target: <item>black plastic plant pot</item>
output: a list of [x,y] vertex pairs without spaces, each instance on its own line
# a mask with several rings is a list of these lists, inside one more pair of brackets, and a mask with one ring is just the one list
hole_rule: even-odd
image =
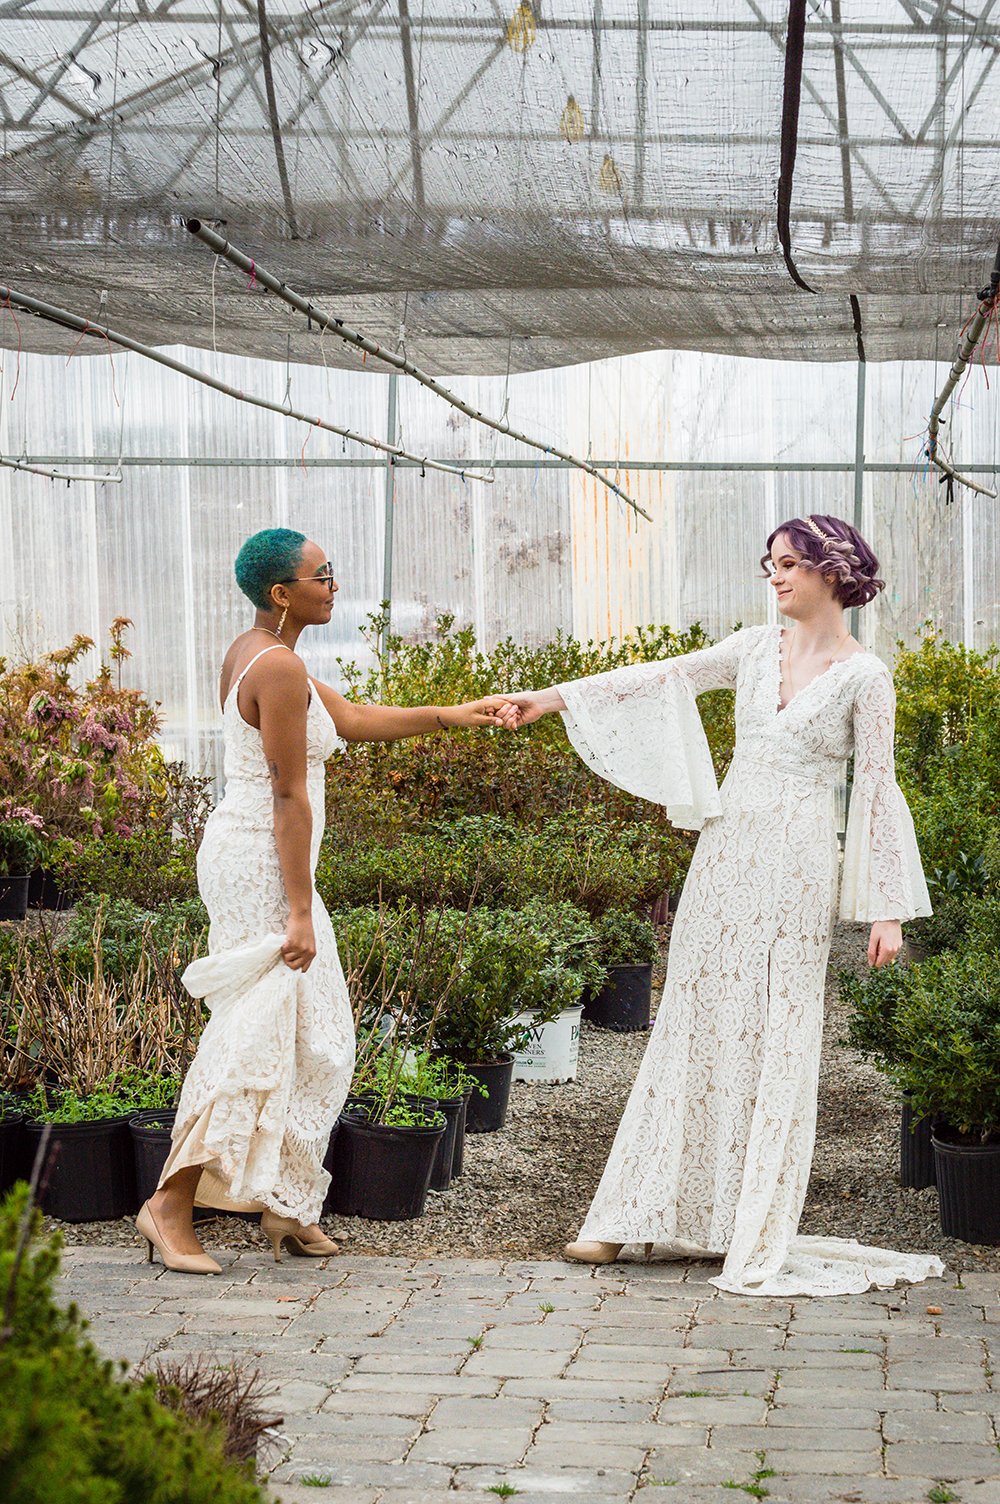
[[935,1130],[932,1135],[939,1203],[941,1229],[944,1234],[969,1243],[1000,1246],[1000,1145],[962,1144],[942,1140]]
[[462,1105],[456,1126],[451,1173],[452,1180],[459,1178],[463,1174],[464,1162],[464,1150],[469,1100],[474,1090],[471,1085],[466,1087],[462,1095]]
[[464,1128],[464,1121],[466,1100],[464,1095],[449,1099],[439,1099],[433,1104],[445,1117],[446,1122],[444,1134],[438,1145],[432,1169],[429,1189],[438,1192],[448,1191],[453,1175],[457,1133],[460,1125]]
[[329,1210],[344,1215],[353,1215],[372,1220],[411,1220],[422,1215],[438,1145],[446,1132],[444,1124],[431,1128],[389,1127],[365,1121],[361,1115],[348,1112],[342,1116],[334,1147]]
[[55,875],[46,869],[38,868],[30,876],[28,892],[28,908],[61,911],[71,907],[72,897],[68,890],[64,889]]
[[15,921],[24,920],[27,914],[29,885],[30,881],[29,875],[11,875],[9,876],[0,876],[0,920]]
[[336,1169],[335,1157],[336,1143],[340,1125],[339,1121],[334,1123],[330,1136],[327,1149],[323,1161],[323,1167],[331,1176],[331,1181],[324,1199],[322,1210],[322,1215],[328,1215],[333,1209],[334,1192]]
[[583,1018],[593,1026],[620,1032],[636,1032],[648,1029],[650,1025],[652,982],[652,964],[613,966],[609,968],[609,981],[601,991],[591,996],[584,1006]]
[[154,1194],[170,1150],[175,1112],[148,1110],[133,1115],[129,1122],[134,1158],[137,1203],[141,1205]]
[[932,1142],[932,1121],[929,1116],[915,1121],[909,1099],[904,1097],[901,1109],[900,1164],[900,1183],[904,1188],[924,1189],[936,1184],[935,1160]]
[[497,1131],[502,1128],[506,1119],[514,1063],[512,1054],[506,1054],[497,1061],[464,1065],[465,1070],[486,1088],[487,1095],[483,1095],[474,1089],[468,1101],[466,1120],[466,1133],[471,1134]]
[[0,1194],[4,1193],[23,1175],[24,1141],[23,1114],[15,1110],[5,1108],[3,1117],[0,1121]]
[[[129,1120],[124,1117],[90,1122],[52,1125],[49,1142],[48,1171],[43,1171],[43,1188],[40,1198],[41,1209],[49,1216],[70,1223],[119,1219],[137,1210],[135,1166]],[[45,1128],[43,1124],[30,1121],[25,1125],[29,1154],[33,1157]]]

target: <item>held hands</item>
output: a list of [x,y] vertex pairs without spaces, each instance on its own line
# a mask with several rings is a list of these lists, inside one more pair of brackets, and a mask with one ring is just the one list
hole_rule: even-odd
[[550,708],[558,708],[554,705],[551,707],[544,705],[542,693],[535,691],[507,695],[503,697],[504,707],[498,721],[506,729],[515,731],[536,721]]
[[902,947],[902,931],[900,922],[895,920],[877,921],[872,925],[868,950],[868,962],[871,967],[881,968],[895,961]]
[[529,694],[516,695],[493,695],[471,702],[442,708],[437,717],[444,727],[471,727],[490,726],[513,730],[536,719],[543,713],[541,707],[526,715],[520,707],[535,698]]
[[474,701],[443,707],[438,711],[437,718],[443,728],[465,728],[507,725],[511,712],[505,696],[493,695]]

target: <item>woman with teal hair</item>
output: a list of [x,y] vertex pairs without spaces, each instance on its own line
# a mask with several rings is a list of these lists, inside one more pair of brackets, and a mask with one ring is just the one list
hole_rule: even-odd
[[157,1191],[141,1208],[136,1226],[169,1269],[216,1274],[221,1268],[204,1251],[192,1227],[193,1204],[258,1211],[278,1259],[284,1246],[300,1256],[325,1256],[338,1251],[317,1225],[329,1177],[321,1163],[352,1078],[355,1045],[351,1007],[331,923],[312,881],[324,824],[324,762],[348,741],[386,741],[459,727],[494,726],[504,702],[497,696],[460,705],[405,708],[356,704],[311,678],[294,648],[304,628],[329,622],[339,588],[324,550],[298,532],[279,527],[254,534],[241,548],[235,567],[237,582],[257,610],[252,626],[236,638],[223,659],[220,688],[225,750],[225,796],[209,818],[198,856],[198,883],[210,917],[209,953],[185,972],[185,985],[212,1010],[182,1090],[169,1157]]

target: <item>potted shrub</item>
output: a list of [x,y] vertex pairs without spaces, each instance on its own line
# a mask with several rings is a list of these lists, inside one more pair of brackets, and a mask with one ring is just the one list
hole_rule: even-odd
[[[871,970],[861,977],[843,970],[837,977],[840,998],[850,1009],[846,1042],[864,1056],[883,1074],[897,1081],[897,1071],[906,1054],[906,1045],[899,1032],[899,1013],[915,969],[898,965]],[[935,1184],[935,1163],[931,1141],[932,1119],[939,1114],[936,1106],[929,1112],[915,1111],[909,1092],[903,1087],[900,1120],[900,1183],[904,1188],[923,1189]]]
[[433,1057],[427,1050],[408,1052],[398,1078],[398,1088],[406,1098],[433,1107],[445,1115],[446,1131],[438,1146],[428,1189],[440,1192],[448,1190],[454,1176],[461,1173],[467,1108],[472,1091],[483,1093],[483,1087],[472,1078],[462,1065],[443,1056]]
[[85,1097],[72,1090],[51,1090],[39,1085],[25,1100],[25,1130],[29,1154],[33,1156],[47,1124],[52,1126],[49,1142],[49,1166],[43,1177],[39,1203],[46,1214],[66,1222],[115,1220],[137,1210],[134,1161],[129,1126],[129,1099],[116,1094],[112,1086],[99,1087]]
[[23,1142],[23,1113],[16,1098],[0,1092],[0,1195],[6,1192],[22,1174]]
[[17,1080],[33,1077],[37,1084],[24,1102],[29,1152],[39,1141],[45,1124],[52,1124],[51,1144],[57,1149],[43,1199],[44,1209],[63,1220],[99,1220],[123,1216],[135,1206],[135,1171],[129,1118],[142,1110],[170,1111],[198,1024],[189,1008],[180,1001],[180,987],[169,959],[158,958],[144,929],[133,969],[120,979],[105,971],[101,916],[97,914],[88,950],[61,951],[42,927],[37,936],[21,940],[10,976],[8,1002],[10,1011],[8,1077]]
[[17,809],[10,817],[0,819],[0,920],[23,920],[27,914],[29,880],[44,851],[44,842],[40,833],[41,821],[27,810]]
[[163,1076],[134,1071],[120,1073],[115,1082],[116,1092],[127,1105],[135,1174],[137,1203],[140,1207],[155,1191],[169,1151],[175,1115],[174,1109],[180,1090],[180,1078],[176,1076]]
[[378,1096],[368,1101],[356,1100],[343,1111],[332,1149],[332,1178],[326,1206],[332,1211],[377,1220],[409,1220],[422,1215],[436,1155],[446,1132],[446,1116],[431,1105],[397,1096]]
[[78,843],[64,837],[46,842],[37,866],[31,876],[28,899],[29,907],[60,912],[72,906],[74,894],[73,887],[67,875],[67,868],[76,854]]
[[927,1116],[938,1111],[945,1121],[935,1123],[932,1133],[942,1232],[973,1243],[1000,1244],[1000,979],[995,952],[945,953],[913,968],[895,1019],[901,1058],[893,1073],[911,1097],[914,1111]]
[[603,974],[598,957],[597,933],[587,914],[569,902],[543,904],[535,900],[521,908],[522,920],[533,927],[544,942],[547,960],[536,972],[537,999],[533,1002],[522,993],[521,1010],[513,1021],[525,1031],[519,1047],[515,1049],[513,1079],[549,1083],[570,1081],[576,1078],[583,993],[598,984]]
[[[454,947],[450,959],[443,943],[440,964],[452,968],[453,981],[433,1028],[434,1050],[462,1063],[467,1072],[486,1089],[482,1094],[473,1094],[468,1103],[466,1132],[497,1131],[505,1122],[516,1051],[525,1044],[527,1027],[521,1015],[529,1015],[534,1024],[545,1024],[578,1001],[581,989],[579,977],[565,964],[545,925],[558,922],[559,908],[535,904],[516,910],[474,910],[465,916],[456,914],[440,938]],[[433,990],[425,999],[428,1005],[434,996]]]
[[609,909],[597,923],[598,954],[605,980],[599,990],[591,993],[584,1009],[584,1018],[595,1026],[625,1032],[649,1029],[651,1010],[652,965],[656,952],[655,932],[651,921],[625,909]]

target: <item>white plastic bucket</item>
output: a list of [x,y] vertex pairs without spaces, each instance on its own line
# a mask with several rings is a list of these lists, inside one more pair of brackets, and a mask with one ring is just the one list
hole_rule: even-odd
[[535,1013],[520,1013],[513,1022],[527,1027],[530,1032],[524,1047],[514,1055],[513,1081],[557,1083],[575,1080],[577,1073],[582,1005],[576,1005],[562,1011],[556,1019],[545,1023],[537,1023]]

